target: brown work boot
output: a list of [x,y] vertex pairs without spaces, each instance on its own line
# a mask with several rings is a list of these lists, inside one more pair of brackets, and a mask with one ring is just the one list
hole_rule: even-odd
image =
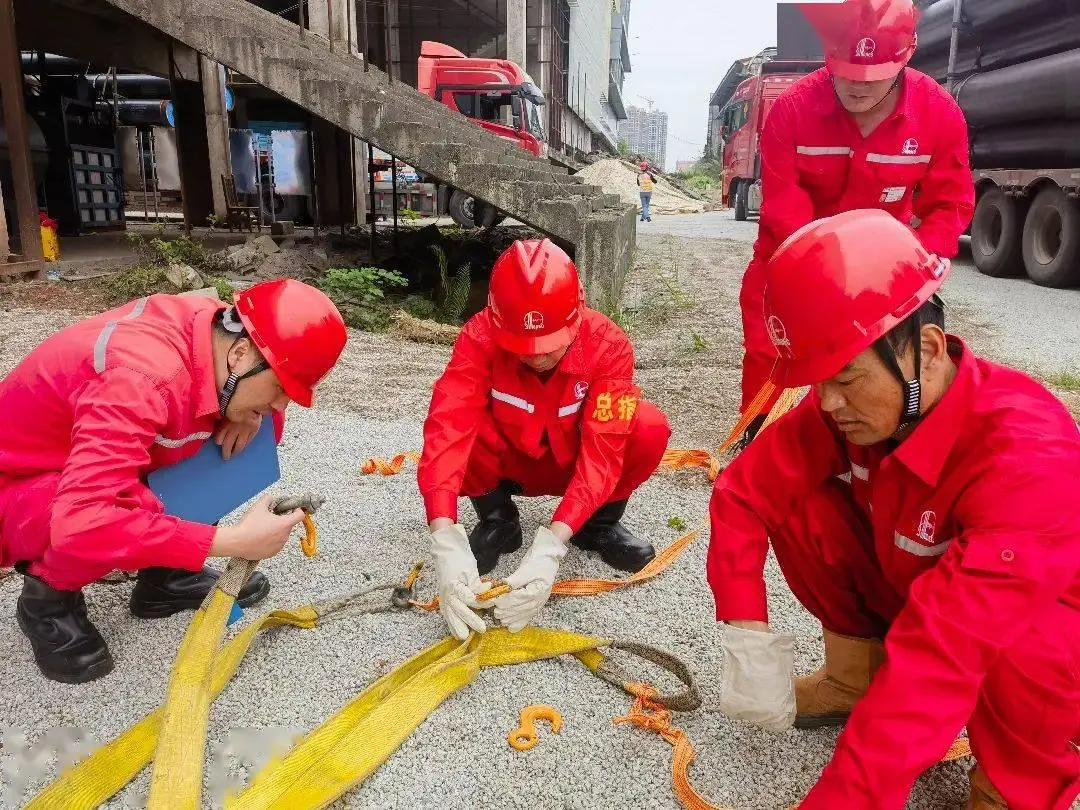
[[795,684],[797,714],[793,726],[802,729],[842,725],[850,714],[855,704],[867,691],[874,674],[884,659],[884,649],[881,640],[858,638],[840,635],[826,630],[824,634],[825,663],[815,674],[797,678]]
[[977,763],[969,772],[969,778],[971,789],[969,798],[964,810],[1007,810],[1007,806],[1004,800],[990,782],[990,781]]

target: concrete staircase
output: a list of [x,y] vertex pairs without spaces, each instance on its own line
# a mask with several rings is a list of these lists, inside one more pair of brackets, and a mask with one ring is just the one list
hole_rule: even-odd
[[619,302],[636,239],[636,209],[567,173],[566,169],[537,158],[406,85],[390,81],[387,75],[350,54],[331,51],[327,41],[244,0],[98,0],[136,17],[171,38],[239,72],[329,122],[402,159],[419,170],[492,205],[562,243],[573,252],[593,306],[606,310]]

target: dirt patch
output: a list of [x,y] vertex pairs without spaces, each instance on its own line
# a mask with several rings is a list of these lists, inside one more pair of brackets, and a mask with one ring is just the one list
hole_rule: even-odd
[[716,450],[738,418],[741,395],[741,320],[738,304],[739,282],[750,256],[750,245],[728,240],[691,240],[678,237],[645,235],[639,238],[636,261],[625,289],[629,290],[624,307],[636,354],[638,377],[647,397],[656,402],[668,415],[674,429],[673,445]]

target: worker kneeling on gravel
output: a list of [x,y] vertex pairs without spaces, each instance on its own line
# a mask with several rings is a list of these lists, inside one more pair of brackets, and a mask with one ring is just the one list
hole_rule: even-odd
[[[797,82],[777,99],[763,124],[760,145],[762,195],[759,234],[740,292],[743,330],[742,412],[746,412],[767,380],[776,359],[762,315],[764,265],[780,243],[812,220],[860,208],[880,208],[912,228],[926,249],[946,259],[958,253],[959,239],[972,217],[975,198],[964,115],[956,101],[934,79],[907,66],[916,49],[916,10],[911,0],[845,0],[841,3],[800,4],[820,34],[825,46],[826,66]],[[743,445],[751,441],[765,418],[764,414],[752,422],[743,439]],[[763,404],[766,415],[781,393],[777,391]]]
[[[445,372],[435,384],[424,432],[424,446],[418,472],[419,487],[424,499],[438,574],[441,611],[452,633],[463,640],[471,629],[484,632],[484,620],[469,608],[481,607],[475,596],[490,587],[479,578],[494,568],[500,555],[517,551],[522,543],[522,528],[512,496],[562,495],[550,525],[539,528],[524,561],[506,581],[514,591],[494,601],[495,616],[513,632],[528,625],[546,602],[569,543],[594,552],[615,569],[637,572],[654,558],[654,548],[620,524],[629,496],[659,467],[671,432],[666,418],[653,404],[642,400],[634,379],[634,353],[627,335],[604,315],[587,307],[577,269],[567,254],[548,240],[515,242],[497,260],[492,271],[488,306],[464,326]],[[457,522],[458,495],[468,495],[480,521],[468,536]]]
[[[978,765],[971,770],[971,810],[1067,810],[1080,788],[1080,626],[1080,432],[1067,410],[1046,388],[1020,373],[974,355],[960,339],[946,334],[939,291],[950,263],[924,249],[912,232],[883,211],[857,210],[809,224],[781,245],[766,269],[765,317],[779,357],[775,377],[781,386],[812,386],[804,401],[763,432],[718,478],[712,498],[708,575],[725,637],[722,712],[772,729],[846,724],[833,756],[800,809],[901,810],[918,775],[940,759],[966,725]],[[793,594],[823,624],[825,665],[812,675],[793,679],[793,639],[769,632],[763,571],[770,542]]]
[[[16,612],[18,624],[30,641],[40,670],[50,679],[72,683],[88,682],[111,672],[114,662],[103,638],[89,618],[81,589],[116,569],[140,571],[129,601],[133,615],[154,619],[199,606],[219,575],[203,565],[207,557],[263,559],[278,553],[304,512],[274,515],[262,499],[236,525],[218,528],[169,516],[146,483],[147,474],[190,457],[213,436],[226,458],[243,450],[259,430],[262,418],[271,415],[280,442],[284,409],[290,401],[310,407],[315,386],[334,366],[347,340],[343,320],[331,301],[320,291],[294,280],[273,280],[237,293],[234,306],[202,296],[151,295],[61,330],[40,344],[0,384],[0,408],[6,427],[0,434],[0,566],[14,566],[25,577]],[[256,570],[236,599],[243,608],[264,599],[270,583]]]

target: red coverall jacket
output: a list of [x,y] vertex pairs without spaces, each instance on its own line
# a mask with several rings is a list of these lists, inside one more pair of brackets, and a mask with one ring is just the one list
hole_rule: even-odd
[[[988,670],[1017,642],[1039,631],[1075,636],[1080,623],[1080,430],[1062,404],[1042,386],[1020,373],[973,356],[958,339],[949,338],[954,352],[960,354],[958,375],[941,401],[892,453],[884,444],[863,448],[846,442],[813,393],[756,439],[719,477],[711,499],[711,538],[707,567],[719,620],[768,620],[763,575],[770,536],[818,490],[847,472],[854,503],[873,529],[865,541],[900,606],[885,638],[886,660],[851,716],[817,785],[801,804],[802,810],[901,810],[916,778],[943,755],[976,709]],[[978,757],[1007,762],[1016,779],[1025,777],[1025,745],[1038,736],[1046,706],[1026,706],[1022,695],[1015,695],[1029,728],[1015,724],[972,743]],[[1080,719],[1073,717],[1063,740],[1044,740],[1032,746],[1058,744],[1064,753],[1072,734],[1080,735]],[[1064,661],[1074,682],[1048,688],[1076,694],[1079,662]],[[990,715],[1011,717],[1001,706],[990,706]],[[1076,639],[1064,642],[1078,656]],[[1077,770],[1075,755],[1065,769]]]
[[485,309],[465,325],[445,372],[436,383],[424,429],[424,449],[418,472],[419,488],[424,499],[429,522],[441,516],[457,520],[457,502],[480,424],[490,413],[501,436],[511,447],[535,459],[552,454],[560,467],[573,467],[571,480],[552,520],[564,522],[575,532],[609,499],[621,477],[641,391],[634,383],[634,356],[631,342],[620,328],[601,313],[586,308],[578,336],[546,383],[515,356],[496,346],[489,312]]
[[800,80],[776,100],[763,126],[760,145],[762,204],[753,260],[746,271],[741,296],[744,330],[743,406],[744,410],[770,375],[775,355],[763,318],[764,266],[781,243],[800,228],[817,219],[860,208],[879,208],[887,211],[905,225],[918,220],[914,231],[928,251],[949,259],[957,254],[959,239],[971,220],[975,200],[966,121],[956,101],[934,79],[907,67],[895,111],[866,138],[837,99],[828,70],[823,68]]
[[[0,563],[10,565],[29,548],[43,553],[28,569],[56,588],[78,588],[116,569],[133,570],[153,566],[198,570],[204,563],[216,529],[163,514],[163,506],[145,485],[145,474],[194,455],[219,425],[218,395],[212,350],[212,317],[227,304],[200,296],[153,295],[79,322],[45,339],[0,384],[0,409],[6,426],[0,433]],[[28,504],[18,502],[21,488],[35,493],[55,488],[55,494],[33,507],[51,512],[47,537],[13,536],[12,525]],[[280,441],[284,415],[274,413],[275,427]],[[46,488],[33,483],[46,475],[53,479]]]

